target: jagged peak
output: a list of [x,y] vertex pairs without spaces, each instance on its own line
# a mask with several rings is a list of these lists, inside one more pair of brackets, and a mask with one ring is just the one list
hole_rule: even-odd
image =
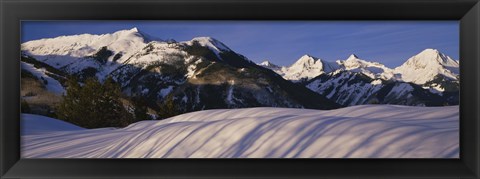
[[140,32],[139,31],[137,27],[133,27],[133,28],[128,31]]
[[[139,33],[139,31],[137,27],[134,27],[130,29],[119,30],[115,32],[111,33],[114,34],[119,34],[117,35],[126,34],[132,34]],[[105,33],[104,35],[106,35]]]
[[281,68],[281,67],[267,60],[266,60],[262,62],[258,64],[258,65],[269,68]]
[[121,36],[127,36],[125,37],[134,36],[139,37],[143,39],[145,43],[147,43],[153,41],[158,41],[163,42],[164,40],[160,38],[153,36],[144,32],[140,30],[136,27],[134,27],[130,29],[121,30],[113,33],[114,35]]
[[318,58],[313,56],[309,54],[304,54],[306,55],[301,56],[301,58],[309,58],[318,59]]
[[458,67],[458,62],[454,60],[450,57],[440,52],[439,50],[431,48],[428,48],[424,50],[408,59],[402,66],[409,66],[414,65],[418,67],[435,66],[445,66]]
[[320,59],[311,55],[307,54],[306,54],[302,56],[293,64],[306,64],[304,63],[312,64],[317,63],[315,62],[320,61]]
[[207,36],[200,36],[198,37],[191,38],[193,39],[190,41],[210,41],[208,42],[219,41],[215,39],[215,38]]
[[428,48],[419,53],[434,53],[438,54],[441,52],[437,49],[432,48]]
[[264,61],[259,64],[265,66],[270,66],[274,65],[274,64],[267,60]]
[[352,54],[346,59],[348,60],[352,60],[359,59],[359,58],[356,54]]
[[452,79],[456,79],[459,73],[459,63],[448,56],[440,52],[438,49],[428,48],[413,56],[400,66],[395,69],[396,73],[402,74],[402,81],[412,82],[418,84],[423,84],[431,80],[436,76],[440,74],[447,77]]
[[358,55],[353,54],[349,55],[349,56],[345,61],[341,62],[346,65],[347,64],[356,64],[361,65],[359,64],[367,63],[367,62],[361,59],[358,58],[360,57],[356,56]]
[[202,46],[205,46],[215,50],[218,51],[233,51],[223,43],[220,41],[212,37],[205,36],[201,36],[199,37],[195,37],[191,40],[186,43],[190,43],[197,42]]

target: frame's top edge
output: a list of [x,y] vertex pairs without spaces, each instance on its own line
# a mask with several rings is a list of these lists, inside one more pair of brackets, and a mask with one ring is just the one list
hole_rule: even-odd
[[344,3],[367,4],[371,3],[390,4],[416,3],[433,3],[431,4],[440,3],[476,3],[480,0],[387,0],[364,0],[360,1],[356,0],[294,0],[296,1],[290,0],[3,0],[3,2],[22,3],[120,3],[159,3],[241,3],[239,4],[248,3],[262,3],[277,4],[288,3],[292,4],[309,3],[316,3],[320,4],[325,3],[330,3],[339,4]]

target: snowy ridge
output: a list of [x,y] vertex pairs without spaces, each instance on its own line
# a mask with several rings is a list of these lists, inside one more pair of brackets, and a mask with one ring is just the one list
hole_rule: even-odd
[[392,78],[394,75],[393,70],[380,63],[376,62],[371,62],[360,59],[359,57],[354,54],[351,54],[346,60],[342,61],[343,60],[338,60],[337,63],[343,67],[343,69],[350,71],[363,73],[373,79],[379,78],[387,80]]
[[[412,82],[416,84],[422,85],[434,79],[438,75],[442,75],[454,81],[458,81],[459,71],[459,61],[452,58],[440,52],[436,49],[425,49],[425,50],[407,60],[404,64],[394,69],[389,68],[382,64],[377,62],[372,62],[361,59],[356,55],[352,54],[345,60],[338,60],[334,62],[329,62],[307,55],[302,57],[289,67],[271,67],[273,64],[268,61],[269,65],[265,62],[257,64],[273,70],[288,80],[297,81],[302,78],[311,79],[322,74],[331,72],[338,73],[338,70],[343,70],[361,73],[373,79],[392,80],[406,82]],[[442,89],[438,88],[440,91],[444,91]]]
[[[96,76],[100,79],[104,79],[107,75],[122,65],[128,62],[131,57],[147,45],[150,40],[161,40],[140,32],[136,27],[128,30],[122,30],[109,34],[96,35],[88,34],[75,35],[29,41],[22,44],[21,47],[23,53],[49,65],[58,69],[61,69],[69,73],[79,73],[83,70],[90,68],[95,69],[98,73]],[[93,59],[93,56],[102,51],[103,49],[105,53],[112,53],[105,58],[103,63]],[[159,41],[151,41],[154,42],[161,42]]]
[[334,100],[340,104],[349,106],[354,105],[368,104],[372,99],[375,93],[376,93],[383,87],[381,79],[374,80],[370,82],[361,78],[362,73],[355,73],[348,71],[337,71],[339,72],[327,80],[320,79],[316,79],[305,85],[310,89],[324,95],[328,98]]
[[36,40],[26,42],[21,45],[22,51],[29,55],[50,65],[56,67],[62,67],[76,62],[83,58],[94,54],[103,47],[115,53],[122,53],[124,57],[127,57],[145,46],[147,42],[141,33],[140,33],[136,27],[129,30],[123,30],[110,34],[95,35],[87,34],[75,35]]
[[60,127],[49,132],[36,133],[34,129],[27,126],[39,116],[22,115],[22,125],[26,126],[25,131],[31,131],[22,134],[22,157],[33,158],[191,158],[380,158],[459,158],[459,106],[439,107],[414,107],[383,105],[364,105],[328,111],[284,108],[257,108],[208,110],[184,114],[161,121],[145,121],[136,123],[122,129],[65,130]]
[[265,61],[264,61],[258,64],[259,65],[272,70],[277,71],[275,70],[280,70],[281,68],[281,67],[275,64],[274,64],[271,62],[267,60]]
[[196,42],[200,44],[202,46],[206,47],[210,49],[216,54],[219,59],[222,59],[220,55],[221,52],[226,51],[233,51],[221,42],[211,37],[196,37],[189,41],[183,42],[181,42],[191,46],[192,44]]
[[395,69],[395,73],[401,74],[401,80],[408,82],[412,82],[418,84],[423,84],[429,81],[434,79],[434,77],[440,74],[451,79],[456,80],[459,74],[459,65],[458,61],[456,61],[435,49],[427,49],[423,51],[407,60],[405,63]]
[[278,73],[288,80],[296,81],[305,80],[309,80],[321,74],[331,72],[336,70],[340,67],[336,63],[332,62],[327,62],[315,57],[308,55],[304,55],[298,59],[295,63],[288,67],[282,67]]

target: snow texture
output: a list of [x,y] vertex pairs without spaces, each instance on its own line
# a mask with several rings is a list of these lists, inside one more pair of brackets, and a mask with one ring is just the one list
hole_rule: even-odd
[[459,106],[439,107],[416,107],[385,105],[363,105],[333,110],[316,110],[285,108],[256,108],[208,110],[189,113],[158,121],[142,121],[121,129],[107,128],[84,130],[68,125],[50,125],[58,121],[54,119],[24,114],[22,118],[23,131],[22,136],[22,157],[29,158],[459,158]]
[[51,132],[74,131],[80,131],[80,130],[84,131],[85,129],[66,122],[56,119],[48,117],[38,115],[30,114],[22,114],[21,119],[21,123],[22,135],[31,135],[47,133]]

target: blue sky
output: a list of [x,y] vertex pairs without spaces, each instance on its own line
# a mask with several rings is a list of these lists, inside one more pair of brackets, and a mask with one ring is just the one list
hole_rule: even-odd
[[256,62],[268,60],[279,65],[290,65],[305,53],[329,61],[334,61],[340,59],[345,59],[351,54],[355,54],[365,60],[381,62],[389,67],[397,67],[410,57],[427,48],[435,48],[455,59],[459,59],[459,21],[453,21],[23,21],[22,26],[22,42],[31,40],[84,33],[97,34],[111,33],[120,30],[136,27],[144,33],[164,39],[174,39],[178,41],[184,41],[200,36],[209,36],[218,39],[235,51]]

